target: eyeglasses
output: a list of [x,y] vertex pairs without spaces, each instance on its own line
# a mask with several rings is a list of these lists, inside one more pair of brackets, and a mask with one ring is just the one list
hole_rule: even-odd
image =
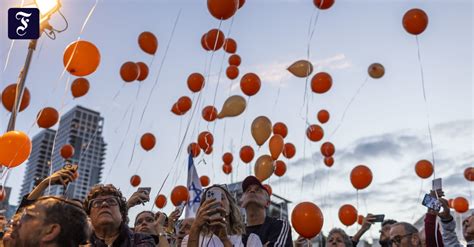
[[400,244],[403,239],[404,238],[412,235],[415,233],[410,233],[400,236],[395,236],[395,237],[390,239],[390,241],[392,245],[394,244],[398,246]]
[[95,208],[101,207],[102,206],[104,202],[108,205],[106,206],[117,206],[119,202],[118,201],[116,198],[117,197],[107,197],[109,198],[95,199],[91,200],[90,205],[90,207]]

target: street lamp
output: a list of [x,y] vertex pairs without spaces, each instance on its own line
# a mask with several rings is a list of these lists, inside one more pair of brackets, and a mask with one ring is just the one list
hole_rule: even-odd
[[[15,99],[13,107],[11,116],[9,122],[7,132],[15,129],[16,118],[18,113],[20,104],[24,91],[25,86],[25,82],[31,62],[32,56],[37,44],[37,38],[30,41],[28,48],[28,52],[23,69],[20,73],[18,78]],[[52,15],[56,12],[58,12],[61,6],[59,0],[34,0],[34,3],[24,7],[31,7],[38,8],[40,12],[40,34],[46,29],[51,30],[52,33],[55,30],[49,25],[48,21]]]

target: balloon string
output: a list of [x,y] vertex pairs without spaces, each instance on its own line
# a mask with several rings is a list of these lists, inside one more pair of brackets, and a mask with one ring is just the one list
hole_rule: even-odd
[[369,77],[367,75],[366,78],[364,82],[359,87],[356,92],[352,97],[346,106],[343,112],[341,119],[340,119],[338,124],[331,134],[330,136],[330,140],[333,137],[342,124],[345,118],[347,112],[352,104],[363,88],[364,88],[368,81]]
[[15,42],[15,40],[11,40],[10,46],[8,51],[4,67],[3,72],[5,72],[9,63],[10,57],[13,47],[13,46]]
[[422,85],[423,95],[425,104],[426,112],[427,124],[431,150],[433,166],[433,174],[434,180],[436,177],[435,160],[433,142],[432,133],[431,128],[429,111],[427,98],[426,95],[425,85],[424,78],[424,71],[423,69],[421,56],[420,47],[418,36],[416,34],[415,39],[416,37],[417,50],[418,60],[420,68],[420,72]]
[[[138,127],[137,129],[137,133],[135,135],[135,139],[133,143],[132,152],[128,165],[128,167],[130,167],[132,163],[133,158],[134,156],[137,143],[137,141],[139,133],[138,131],[140,127]],[[137,93],[136,95],[135,102],[138,102],[139,96],[141,89],[141,85],[139,82],[138,87]],[[139,124],[139,126],[141,125],[141,121]]]
[[167,55],[174,36],[175,31],[181,14],[181,9],[180,9],[175,20],[171,33],[170,38],[166,47],[162,62],[160,67],[159,65],[159,67],[155,81],[149,94],[145,105],[140,118],[139,127],[140,128],[142,122],[152,96],[158,84],[158,81],[160,77],[162,69],[163,68],[166,61]]
[[280,95],[281,87],[283,78],[281,78],[279,82],[279,84],[277,92],[277,96],[275,102],[273,106],[272,115],[276,114],[275,113],[275,112],[278,102]]
[[[162,184],[161,185],[156,197],[155,198],[154,202],[155,200],[156,202],[156,199],[161,192],[164,185],[168,179],[171,172],[175,166],[171,166],[171,167],[166,176]],[[152,202],[151,212],[154,208],[155,204],[153,203]]]
[[[242,128],[240,140],[240,146],[244,145],[243,144],[243,139],[245,127],[248,113],[249,109],[248,108],[250,107],[247,107],[246,111],[245,109],[244,118],[244,122]],[[248,104],[246,105],[250,106],[250,99],[251,99],[249,95],[248,97],[248,101],[247,99]]]

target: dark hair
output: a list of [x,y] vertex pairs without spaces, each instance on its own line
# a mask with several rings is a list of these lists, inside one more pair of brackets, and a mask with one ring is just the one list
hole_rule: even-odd
[[128,220],[128,211],[126,203],[126,199],[122,194],[120,190],[113,185],[111,184],[104,185],[102,184],[97,184],[92,187],[87,196],[85,200],[83,205],[85,210],[88,215],[90,215],[91,206],[90,203],[91,201],[99,196],[103,196],[110,195],[115,196],[118,200],[119,204],[119,208],[122,216],[122,222],[123,224],[127,224]]
[[137,219],[138,219],[140,215],[147,213],[152,215],[153,219],[155,216],[155,214],[151,211],[146,210],[144,211],[143,211],[137,214],[134,222],[134,226],[138,225],[137,224]]
[[396,223],[397,223],[397,221],[392,219],[386,219],[388,220],[384,220],[382,224],[382,227],[386,225],[392,225]]
[[91,230],[88,224],[87,216],[80,204],[60,197],[52,196],[46,196],[38,199],[34,204],[41,204],[45,209],[45,224],[59,224],[61,229],[59,234],[55,240],[58,245],[62,247],[75,246],[86,243],[91,233]]
[[406,222],[399,222],[395,224],[391,227],[396,226],[400,225],[403,226],[404,230],[406,233],[407,234],[413,234],[418,233],[418,229],[411,224]]

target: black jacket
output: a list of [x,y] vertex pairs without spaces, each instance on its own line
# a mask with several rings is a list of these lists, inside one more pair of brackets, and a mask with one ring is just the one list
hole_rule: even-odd
[[[120,234],[114,242],[112,246],[115,247],[155,247],[156,245],[154,238],[150,235],[141,233],[134,233],[129,227],[124,224],[122,224],[120,228]],[[95,233],[91,235],[90,243],[92,247],[107,247],[107,244],[103,241],[96,237]]]

